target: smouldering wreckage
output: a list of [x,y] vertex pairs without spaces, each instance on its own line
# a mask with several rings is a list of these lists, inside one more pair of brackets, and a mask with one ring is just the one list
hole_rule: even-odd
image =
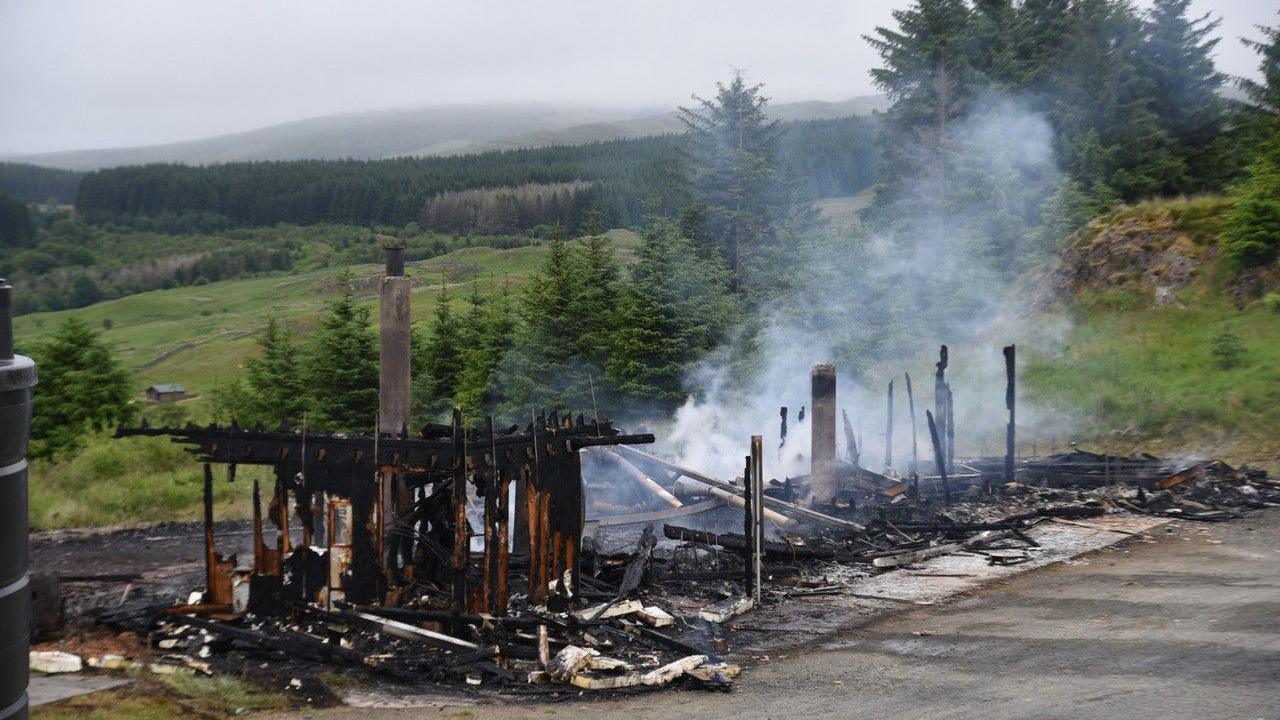
[[[1023,460],[1015,456],[1014,349],[1006,348],[1008,431],[1005,457],[958,460],[945,346],[936,368],[934,409],[925,413],[932,458],[920,458],[914,397],[907,377],[913,451],[903,473],[894,469],[888,449],[883,473],[860,467],[857,439],[844,415],[845,458],[837,458],[836,371],[826,363],[812,369],[808,475],[769,478],[761,436],[750,437],[741,478],[717,479],[640,449],[653,435],[624,433],[607,420],[551,412],[509,428],[468,427],[456,410],[451,425],[429,425],[408,434],[408,284],[400,251],[392,248],[382,288],[379,432],[366,435],[339,435],[284,428],[274,432],[237,427],[121,428],[117,436],[166,435],[188,447],[205,464],[205,587],[182,604],[139,602],[99,614],[98,622],[143,633],[169,654],[199,669],[240,668],[249,658],[358,668],[397,681],[481,685],[509,692],[550,693],[644,689],[680,683],[727,689],[739,672],[720,627],[746,611],[764,612],[792,597],[843,592],[826,571],[836,562],[865,577],[951,553],[978,554],[993,564],[1016,564],[1030,557],[1036,542],[1027,530],[1048,518],[1079,519],[1114,512],[1153,513],[1213,521],[1280,501],[1280,483],[1218,463],[1075,453]],[[213,464],[224,465],[231,481],[239,465],[271,466],[275,474],[268,500],[254,479],[251,560],[223,555],[213,522]],[[892,448],[892,387],[887,443]]]
[[[1026,531],[1051,517],[1077,522],[1120,510],[1216,521],[1280,501],[1280,483],[1215,462],[1171,461],[1150,456],[1122,457],[1079,452],[1044,458],[947,459],[950,414],[945,407],[930,424],[934,461],[912,460],[907,473],[874,472],[834,457],[833,372],[822,365],[815,372],[814,423],[830,418],[830,433],[813,427],[813,447],[831,454],[807,476],[764,480],[762,439],[752,437],[741,478],[725,482],[637,449],[654,436],[623,434],[609,422],[550,414],[522,428],[466,427],[456,414],[453,426],[427,426],[417,435],[348,436],[226,427],[121,429],[120,435],[170,435],[206,462],[206,586],[190,604],[114,610],[101,620],[150,632],[168,650],[187,648],[193,665],[216,667],[219,656],[270,656],[355,667],[402,682],[462,682],[520,692],[644,689],[680,682],[725,689],[739,672],[716,626],[754,608],[761,613],[791,597],[842,592],[840,585],[816,580],[835,562],[872,575],[947,554],[979,554],[995,565],[1028,561],[1036,542]],[[240,464],[271,465],[277,478],[266,508],[254,480],[253,559],[243,565],[219,553],[212,522],[212,464],[225,464],[230,479]],[[611,553],[600,539],[603,530],[630,529],[631,550]],[[858,457],[852,433],[846,434],[849,456]],[[818,471],[829,471],[826,487],[817,482]]]

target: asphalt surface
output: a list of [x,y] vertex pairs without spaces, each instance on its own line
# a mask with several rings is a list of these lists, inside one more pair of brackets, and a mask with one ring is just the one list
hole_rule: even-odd
[[495,702],[476,704],[443,701],[441,706],[405,709],[338,708],[304,713],[308,718],[475,718],[583,717],[628,720],[709,720],[717,718],[825,718],[1030,720],[1043,718],[1280,719],[1280,510],[1272,509],[1233,522],[1213,525],[1179,523],[1154,531],[1154,540],[1136,540],[986,587],[947,605],[910,610],[830,638],[820,646],[749,666],[733,692],[663,691],[611,700],[583,700],[555,704]]

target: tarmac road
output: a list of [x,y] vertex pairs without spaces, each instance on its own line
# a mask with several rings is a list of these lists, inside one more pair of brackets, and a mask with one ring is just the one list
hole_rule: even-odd
[[840,718],[1024,720],[1050,718],[1125,720],[1129,718],[1192,719],[1280,719],[1280,510],[1271,509],[1230,523],[1208,525],[1186,522],[1159,529],[1154,542],[1134,541],[993,585],[948,605],[910,610],[829,639],[821,648],[790,654],[748,669],[733,692],[668,691],[604,701],[461,704],[455,699],[440,707],[405,709],[340,708],[302,713],[307,718],[446,718],[499,719],[572,717],[629,720],[667,720]]

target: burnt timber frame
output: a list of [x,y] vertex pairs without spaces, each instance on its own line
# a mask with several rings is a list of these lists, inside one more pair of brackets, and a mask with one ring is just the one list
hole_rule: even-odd
[[[263,513],[254,481],[254,555],[248,605],[256,612],[281,612],[296,604],[341,600],[361,604],[399,605],[433,586],[447,589],[452,611],[505,615],[509,596],[509,489],[516,484],[517,511],[527,535],[530,602],[563,611],[579,593],[580,542],[585,518],[579,450],[585,447],[652,443],[653,434],[623,435],[607,420],[587,424],[582,416],[539,415],[524,429],[495,430],[491,417],[479,428],[466,428],[457,410],[451,426],[427,425],[417,438],[401,434],[343,434],[245,429],[236,425],[177,428],[118,428],[115,437],[168,436],[205,464],[226,464],[230,480],[239,464],[272,466],[276,481],[268,515],[278,531],[275,549],[268,547],[263,534]],[[316,529],[315,501],[322,497],[351,505],[350,562],[331,576],[326,562],[311,545]],[[234,566],[213,553],[212,525],[207,523],[208,597],[224,609],[231,601],[226,590]],[[478,569],[473,562],[467,508],[468,483],[484,501],[483,548]],[[416,501],[383,518],[380,494],[398,490],[382,480],[394,475]],[[290,511],[301,524],[303,543],[291,549],[289,531]],[[400,540],[400,552],[383,553],[384,528]],[[212,513],[211,473],[206,469],[206,519]]]

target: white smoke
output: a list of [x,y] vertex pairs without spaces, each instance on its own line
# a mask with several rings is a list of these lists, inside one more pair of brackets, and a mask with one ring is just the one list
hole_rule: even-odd
[[[767,477],[780,478],[808,473],[809,421],[798,422],[798,410],[810,403],[810,369],[817,362],[835,361],[838,371],[838,407],[846,411],[859,436],[862,466],[881,471],[885,463],[886,383],[894,380],[893,466],[905,470],[913,444],[903,371],[912,374],[920,458],[932,458],[924,411],[934,408],[934,367],[940,342],[951,346],[948,376],[954,394],[957,455],[1002,454],[1006,411],[1003,345],[1017,343],[1020,367],[1029,354],[1059,352],[1068,327],[1064,321],[1027,320],[1009,289],[1018,270],[1010,262],[1033,263],[1053,250],[1035,246],[1032,232],[1040,207],[1063,179],[1054,162],[1052,128],[1044,118],[1011,97],[992,97],[949,131],[949,160],[957,164],[957,177],[978,179],[969,186],[943,188],[926,173],[907,188],[916,212],[906,221],[912,231],[905,242],[901,233],[822,238],[806,245],[797,277],[803,278],[786,297],[762,307],[751,321],[761,330],[755,339],[760,366],[747,383],[736,382],[730,365],[722,356],[698,366],[689,377],[689,386],[698,389],[660,431],[660,449],[685,465],[724,478],[740,476],[751,435],[763,435]],[[1070,412],[1033,406],[1019,391],[1018,431],[1070,433]],[[992,230],[1002,223],[1020,223],[1026,232],[1011,233],[1018,245],[994,252]],[[787,443],[781,448],[779,407],[789,409]],[[837,444],[844,453],[844,433],[837,418]]]

